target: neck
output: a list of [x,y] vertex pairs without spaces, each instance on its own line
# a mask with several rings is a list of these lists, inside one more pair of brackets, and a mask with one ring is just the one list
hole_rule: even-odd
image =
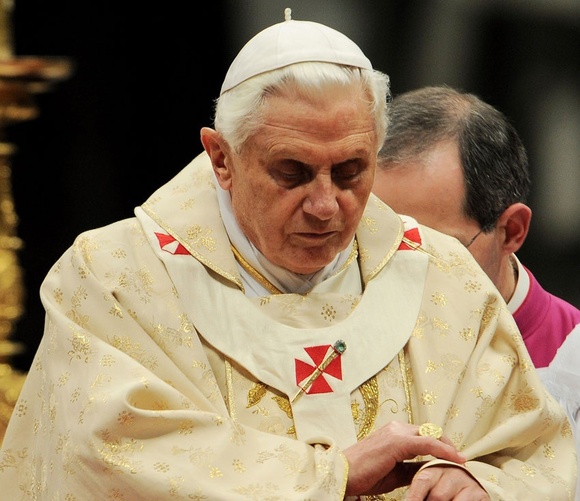
[[518,279],[518,266],[516,261],[513,255],[510,255],[506,260],[506,264],[502,271],[503,279],[501,284],[499,284],[498,289],[506,302],[506,303],[510,301],[514,294]]

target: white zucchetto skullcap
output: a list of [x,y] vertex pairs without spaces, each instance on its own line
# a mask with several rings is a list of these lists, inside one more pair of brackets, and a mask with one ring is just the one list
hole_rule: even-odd
[[322,24],[314,22],[291,20],[291,9],[287,8],[285,12],[285,21],[271,26],[258,33],[245,44],[233,61],[229,68],[222,85],[220,95],[248,79],[259,74],[296,63],[309,61],[328,62],[368,69],[372,69],[372,64],[359,47],[353,41],[343,34]]

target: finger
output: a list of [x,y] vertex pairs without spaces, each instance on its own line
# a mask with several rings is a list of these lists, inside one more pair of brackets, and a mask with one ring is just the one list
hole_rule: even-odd
[[368,495],[381,494],[388,492],[391,492],[398,488],[410,485],[413,478],[417,472],[424,464],[424,462],[403,462],[401,463],[397,463],[390,473],[384,476],[364,494]]
[[[467,461],[467,457],[456,449],[453,443],[448,439],[443,440],[430,437],[417,437],[409,440],[409,453],[418,456],[423,456],[430,455],[437,458],[446,460],[461,464],[465,463]],[[408,457],[404,459],[410,459],[413,457]]]
[[412,480],[407,496],[407,501],[413,501],[433,499],[452,499],[455,501],[489,501],[489,495],[473,477],[467,472],[460,468],[448,465],[440,465],[427,468],[418,473]]
[[421,501],[425,500],[433,487],[434,487],[441,476],[439,468],[431,467],[433,468],[426,468],[415,475],[411,482],[407,495],[407,501]]
[[478,489],[464,489],[456,495],[453,499],[455,501],[490,501],[491,499],[489,495],[479,487]]
[[410,485],[413,479],[419,470],[426,462],[410,461],[406,461],[401,463],[397,463],[393,470],[392,475],[389,475],[394,483],[396,483],[392,489],[408,485]]
[[424,437],[430,437],[438,440],[446,444],[455,448],[455,444],[447,436],[443,435],[443,429],[438,425],[434,423],[426,422],[417,427],[417,432],[419,436]]

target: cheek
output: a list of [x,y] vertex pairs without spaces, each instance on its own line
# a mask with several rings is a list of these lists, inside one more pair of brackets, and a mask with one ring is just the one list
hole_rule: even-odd
[[[360,190],[344,192],[339,198],[339,204],[342,210],[342,212],[350,218],[356,215],[359,216],[363,213],[370,194],[370,190],[360,189]],[[358,218],[354,218],[356,223],[358,223]]]
[[275,238],[284,233],[286,228],[292,227],[301,208],[301,199],[290,192],[279,190],[273,190],[263,187],[249,191],[244,197],[240,197],[239,203],[234,209],[236,214],[241,221],[240,225],[245,229],[252,228],[252,235],[259,235],[263,238]]
[[269,208],[272,203],[271,196],[269,190],[264,186],[247,182],[237,179],[232,190],[232,204],[238,214],[243,213],[245,217],[260,217],[261,213]]

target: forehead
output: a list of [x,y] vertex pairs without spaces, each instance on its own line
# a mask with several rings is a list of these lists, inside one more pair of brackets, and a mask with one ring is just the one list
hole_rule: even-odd
[[375,117],[370,108],[362,90],[359,86],[333,88],[327,92],[320,93],[315,96],[307,96],[296,93],[270,96],[265,103],[258,128],[252,139],[271,155],[281,153],[291,149],[301,149],[305,152],[319,151],[329,154],[348,151],[357,155],[367,155],[371,152],[376,154],[377,140],[375,125]]

